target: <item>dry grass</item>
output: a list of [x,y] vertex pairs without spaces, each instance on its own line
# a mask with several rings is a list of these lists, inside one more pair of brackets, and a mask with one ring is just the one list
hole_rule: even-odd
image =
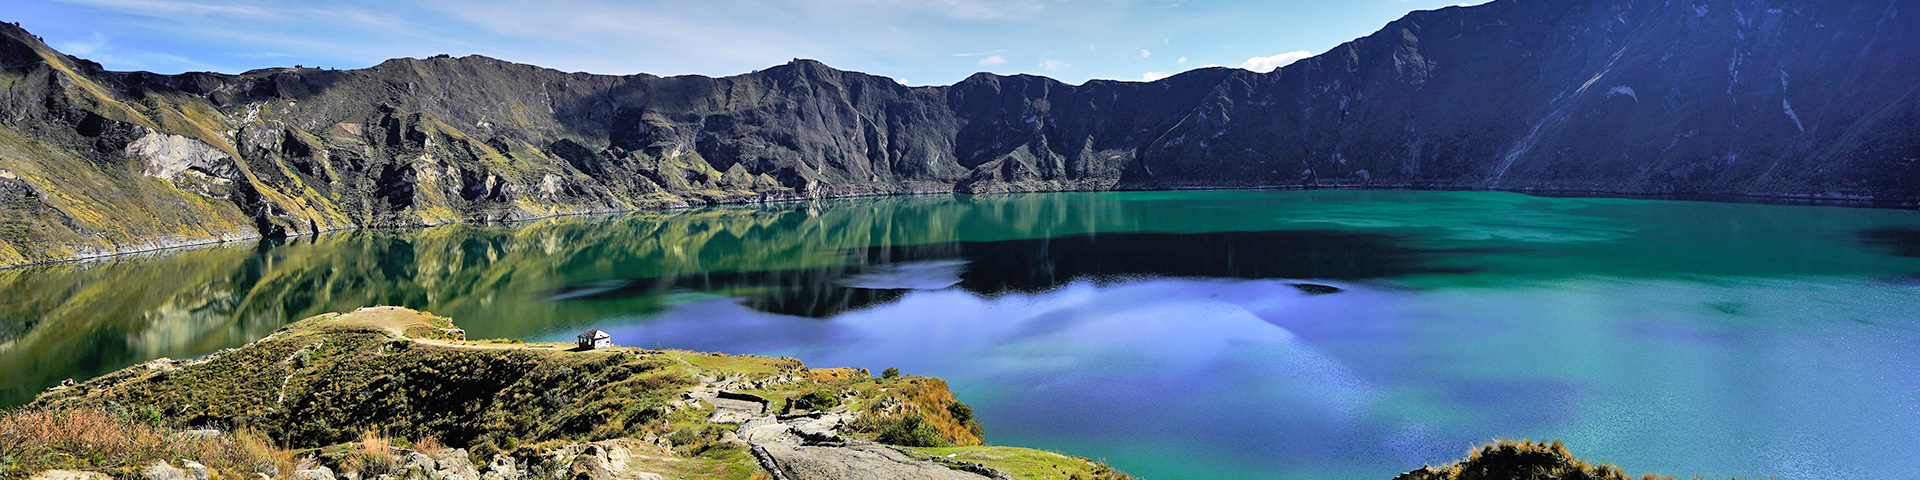
[[0,478],[21,478],[46,469],[73,469],[103,471],[128,471],[160,461],[193,459],[216,471],[246,477],[261,471],[290,471],[294,453],[276,447],[248,431],[207,436],[188,434],[96,408],[66,410],[17,410],[0,414]]
[[372,478],[383,474],[398,475],[402,473],[403,454],[410,450],[431,455],[436,455],[449,448],[436,437],[429,435],[409,444],[403,439],[392,438],[373,430],[363,431],[360,440],[351,443],[349,449],[336,458],[341,473],[358,472],[361,478]]
[[844,380],[863,380],[873,377],[866,368],[821,368],[807,370],[806,375],[809,380],[816,382],[828,382]]
[[414,443],[414,451],[436,454],[448,448],[436,436],[428,435],[419,440]]
[[391,441],[385,436],[370,430],[364,432],[356,447],[340,459],[340,464],[344,472],[357,472],[364,478],[371,478],[379,475],[396,473],[399,469],[400,458],[396,453]]

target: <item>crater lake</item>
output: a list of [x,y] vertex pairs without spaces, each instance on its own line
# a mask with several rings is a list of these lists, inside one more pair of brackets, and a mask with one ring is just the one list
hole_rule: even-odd
[[1902,210],[1601,198],[1550,198],[1509,193],[1388,191],[1186,191],[899,197],[548,219],[522,223],[356,231],[0,270],[0,406],[19,406],[47,387],[162,357],[191,358],[259,339],[291,320],[371,305],[401,305],[455,318],[471,337],[563,342],[589,327],[609,331],[618,345],[795,357],[814,367],[859,367],[943,378],[976,411],[991,443],[1042,448],[1106,461],[1129,473],[1155,479],[1273,478],[1385,479],[1421,465],[1450,463],[1478,444],[1498,438],[1561,439],[1584,459],[1688,477],[1900,478],[1920,468],[1920,231],[1920,213]]

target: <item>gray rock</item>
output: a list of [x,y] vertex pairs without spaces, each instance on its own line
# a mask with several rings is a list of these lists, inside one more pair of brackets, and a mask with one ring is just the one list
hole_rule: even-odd
[[180,462],[188,477],[193,480],[207,480],[211,477],[208,467],[192,460],[182,459]]
[[465,449],[448,448],[435,452],[430,452],[429,457],[433,459],[435,467],[428,477],[438,480],[477,480],[480,476],[480,472],[472,465],[468,453]]
[[837,434],[837,429],[845,423],[846,416],[837,414],[817,414],[775,420],[765,417],[743,424],[740,437],[752,446],[751,451],[761,465],[778,479],[791,480],[865,479],[884,480],[928,479],[935,480],[977,480],[993,477],[957,470],[938,462],[917,459],[886,446],[846,438]]
[[397,465],[400,471],[408,471],[417,470],[425,473],[437,470],[437,461],[427,455],[417,452],[409,452],[404,455],[401,462]]
[[29,480],[111,480],[110,476],[103,473],[95,472],[71,470],[46,470],[32,476]]
[[141,471],[142,477],[147,480],[189,480],[188,473],[184,470],[172,466],[166,462],[162,461],[158,461],[153,464],[145,468]]
[[513,458],[505,455],[497,454],[490,459],[489,464],[484,467],[480,476],[480,480],[518,480],[520,476]]
[[295,471],[289,480],[337,480],[332,470],[326,467],[322,466],[317,468]]
[[647,444],[629,439],[619,439],[571,446],[559,453],[571,456],[564,473],[567,479],[602,480],[665,480],[660,474],[640,470],[640,465],[648,462],[634,462],[635,448],[646,448]]

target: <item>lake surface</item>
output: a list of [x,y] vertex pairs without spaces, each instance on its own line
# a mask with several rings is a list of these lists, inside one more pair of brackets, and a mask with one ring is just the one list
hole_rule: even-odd
[[192,357],[259,338],[291,319],[374,304],[404,305],[452,317],[473,336],[565,341],[586,327],[606,329],[623,345],[793,356],[815,367],[854,366],[942,377],[977,411],[991,443],[1051,449],[1102,460],[1145,478],[1385,479],[1423,464],[1457,461],[1474,445],[1497,438],[1561,439],[1585,459],[1686,477],[1912,478],[1920,468],[1920,212],[1825,207],[1544,197],[1485,192],[1211,191],[912,197],[557,219],[522,224],[335,233],[318,237],[0,271],[0,405],[16,405],[63,378],[84,378],[158,357]]

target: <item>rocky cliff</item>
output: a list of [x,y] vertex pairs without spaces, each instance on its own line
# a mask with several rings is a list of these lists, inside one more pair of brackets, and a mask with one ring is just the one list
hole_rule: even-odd
[[475,56],[393,60],[362,70],[266,69],[239,74],[108,72],[94,63],[60,54],[17,26],[0,27],[0,266],[254,236],[283,236],[346,228],[496,220],[709,203],[908,193],[1240,187],[1452,188],[1638,194],[1712,194],[1857,200],[1910,208],[1920,201],[1919,64],[1904,60],[1920,49],[1920,24],[1902,19],[1903,0],[1501,0],[1480,6],[1415,12],[1366,37],[1268,74],[1211,67],[1152,82],[1091,81],[1076,87],[1042,77],[978,74],[950,87],[914,87],[805,60],[728,78],[569,73]]

